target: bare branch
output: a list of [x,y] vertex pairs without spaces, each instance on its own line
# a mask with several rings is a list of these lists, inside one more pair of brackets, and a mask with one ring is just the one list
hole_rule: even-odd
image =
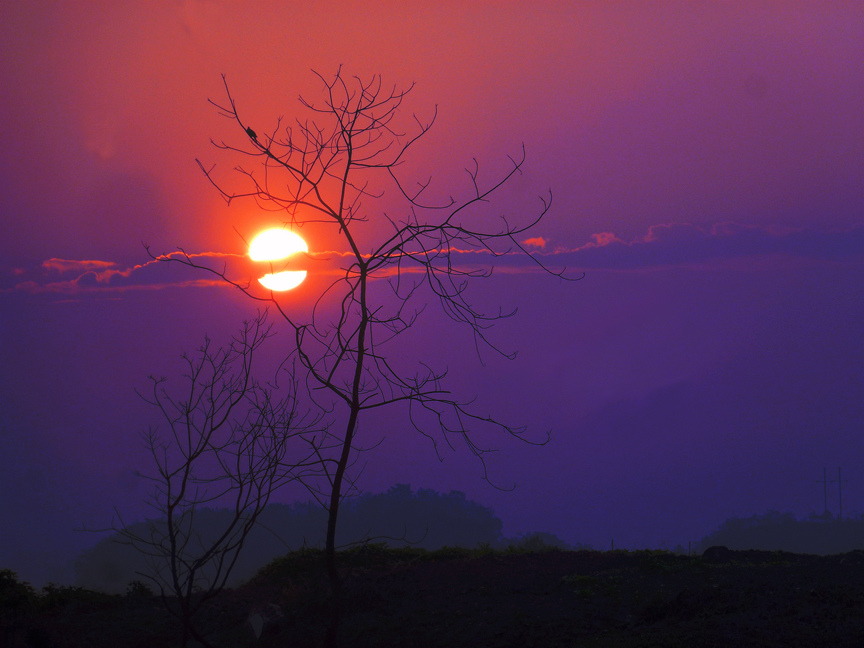
[[[208,645],[192,619],[205,602],[222,592],[248,535],[273,493],[290,482],[311,483],[321,475],[320,444],[316,446],[315,435],[321,433],[317,418],[299,410],[296,383],[289,384],[280,398],[269,388],[258,383],[253,374],[253,356],[272,334],[265,311],[246,323],[228,346],[216,348],[207,337],[195,355],[183,354],[185,384],[172,395],[165,378],[151,378],[151,391],[144,399],[160,411],[161,425],[151,426],[142,436],[154,462],[154,473],[143,475],[153,486],[150,505],[159,515],[148,523],[144,534],[123,526],[117,530],[131,544],[152,558],[152,570],[144,575],[156,584],[168,609],[183,623],[184,643],[189,635]],[[216,536],[202,537],[195,521],[201,506],[213,503],[228,505],[233,515]]]

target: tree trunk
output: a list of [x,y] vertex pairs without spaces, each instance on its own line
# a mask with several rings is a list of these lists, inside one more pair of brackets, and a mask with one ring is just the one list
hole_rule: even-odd
[[330,616],[325,641],[326,648],[337,648],[337,638],[342,606],[342,592],[335,551],[335,537],[341,493],[342,483],[353,443],[353,437],[356,427],[360,407],[352,404],[351,413],[347,426],[342,451],[335,475],[331,491],[325,551],[325,559],[330,588]]

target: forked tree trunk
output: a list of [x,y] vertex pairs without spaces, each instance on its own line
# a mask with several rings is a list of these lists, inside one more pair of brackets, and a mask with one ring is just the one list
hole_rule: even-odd
[[361,383],[366,353],[366,333],[369,322],[369,315],[366,299],[366,268],[361,265],[360,280],[360,302],[361,320],[358,328],[357,347],[357,358],[354,370],[350,407],[350,412],[342,445],[342,449],[331,489],[325,552],[325,558],[330,586],[330,616],[325,641],[326,648],[337,648],[338,640],[338,631],[342,609],[342,591],[335,551],[335,536],[344,475],[348,465],[361,404]]

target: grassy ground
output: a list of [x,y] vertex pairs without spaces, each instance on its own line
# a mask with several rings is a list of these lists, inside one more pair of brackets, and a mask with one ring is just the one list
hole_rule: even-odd
[[[501,553],[484,550],[445,549],[434,552],[412,549],[392,550],[373,545],[340,554],[346,598],[340,645],[355,648],[386,646],[435,647],[581,646],[613,647],[644,646],[864,646],[864,552],[824,557],[772,552],[719,552],[711,557],[691,557],[652,551],[554,551]],[[167,615],[158,599],[139,592],[117,597],[64,588],[15,601],[12,587],[0,588],[0,636],[9,648],[176,646],[176,622]],[[243,587],[225,592],[196,620],[215,646],[320,646],[327,610],[327,590],[320,551],[305,551],[274,561]]]

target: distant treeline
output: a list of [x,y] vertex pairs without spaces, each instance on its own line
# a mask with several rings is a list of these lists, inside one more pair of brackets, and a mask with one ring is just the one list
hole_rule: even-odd
[[[503,523],[490,508],[469,500],[460,490],[444,494],[428,489],[413,491],[409,485],[397,484],[384,493],[365,495],[342,503],[336,546],[347,547],[362,541],[385,542],[391,547],[414,546],[434,551],[444,546],[474,548],[484,544],[496,550],[514,546],[529,550],[554,547],[567,550],[591,549],[590,545],[571,545],[550,533],[530,533],[513,539],[502,536]],[[673,552],[699,554],[710,546],[723,545],[731,549],[777,550],[825,555],[864,549],[864,517],[837,519],[828,515],[799,520],[791,513],[768,512],[750,517],[728,519],[714,531],[689,547],[677,546]],[[275,558],[304,547],[323,547],[327,513],[316,503],[298,503],[293,505],[273,504],[267,507],[247,540],[229,582],[231,586],[239,585]],[[76,586],[111,593],[124,593],[132,581],[148,582],[141,574],[150,572],[153,566],[149,558],[131,546],[117,533],[83,552],[75,562]],[[230,511],[204,508],[196,513],[195,530],[203,538],[210,538],[223,530],[231,515]],[[149,531],[146,522],[128,527],[133,534],[143,535]]]
[[[361,541],[386,542],[390,547],[413,546],[433,550],[446,546],[475,547],[484,544],[496,549],[518,544],[526,548],[555,547],[566,549],[589,547],[573,547],[550,533],[536,533],[514,538],[503,538],[502,522],[491,509],[469,500],[460,490],[442,494],[430,489],[411,490],[410,485],[397,484],[384,493],[366,494],[341,504],[336,546],[346,547]],[[327,518],[326,512],[316,503],[298,503],[293,505],[273,504],[267,506],[247,540],[228,585],[237,585],[251,578],[257,571],[275,558],[304,547],[323,547]],[[75,564],[76,586],[112,593],[124,593],[131,581],[148,582],[140,573],[151,573],[153,559],[141,553],[116,533],[81,554]],[[204,539],[214,537],[224,529],[232,513],[226,510],[201,508],[195,515],[195,531]],[[140,537],[149,534],[146,522],[128,526],[128,531]]]
[[[790,512],[769,511],[763,514],[744,518],[733,517],[729,519],[691,548],[691,552],[700,553],[710,546],[722,545],[735,550],[751,549],[773,551],[779,550],[791,552],[824,555],[843,553],[864,548],[864,517],[839,519],[830,515],[812,515],[807,519],[799,520]],[[675,551],[686,552],[686,548],[678,546]]]

